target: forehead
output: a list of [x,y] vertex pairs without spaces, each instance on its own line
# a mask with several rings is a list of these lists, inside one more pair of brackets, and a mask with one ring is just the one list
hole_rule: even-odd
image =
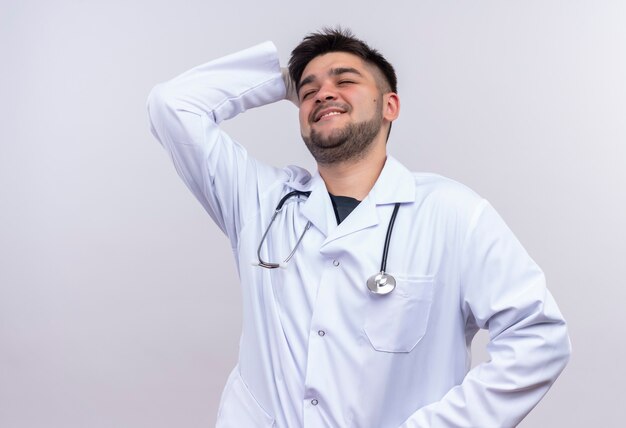
[[358,56],[347,52],[331,52],[318,56],[312,59],[305,67],[301,77],[301,81],[309,76],[320,77],[329,74],[333,69],[344,68],[353,68],[357,70],[365,76],[373,78],[373,66],[366,63]]

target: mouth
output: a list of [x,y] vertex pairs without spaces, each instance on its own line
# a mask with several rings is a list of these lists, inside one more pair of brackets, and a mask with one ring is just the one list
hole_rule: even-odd
[[314,115],[314,119],[313,122],[317,123],[317,122],[330,119],[331,118],[345,113],[346,111],[340,108],[334,107],[330,107],[332,108],[326,108],[321,110]]

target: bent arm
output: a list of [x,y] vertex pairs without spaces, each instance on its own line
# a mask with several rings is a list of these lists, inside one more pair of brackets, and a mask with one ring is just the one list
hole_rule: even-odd
[[489,330],[490,338],[488,349],[490,360],[471,369],[461,384],[453,388],[439,401],[422,408],[405,421],[401,428],[434,427],[470,427],[493,428],[514,427],[531,411],[548,390],[567,363],[570,353],[570,345],[565,322],[553,298],[545,286],[544,275],[491,206],[484,200],[475,212],[464,246],[461,276],[463,298],[462,303],[469,331],[484,328]]
[[221,58],[196,67],[167,82],[158,85],[152,89],[147,102],[148,112],[152,133],[169,153],[178,173],[188,187],[218,225],[229,237],[234,248],[244,217],[243,213],[249,213],[258,200],[258,189],[266,189],[286,174],[280,170],[264,165],[249,157],[245,149],[234,141],[218,127],[219,123],[247,110],[284,99],[286,92],[275,47],[270,41]]

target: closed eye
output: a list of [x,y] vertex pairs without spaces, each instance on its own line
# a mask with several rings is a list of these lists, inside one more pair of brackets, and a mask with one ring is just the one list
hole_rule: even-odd
[[301,97],[302,100],[304,100],[311,96],[311,95],[315,93],[315,91],[314,90],[311,90],[304,92]]

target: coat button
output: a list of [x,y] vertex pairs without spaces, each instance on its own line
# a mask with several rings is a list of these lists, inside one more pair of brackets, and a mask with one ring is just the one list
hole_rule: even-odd
[[312,405],[315,406],[318,404],[318,400],[316,399],[312,399],[311,402]]
[[325,334],[326,334],[324,330],[319,330],[318,333],[319,336],[325,336]]
[[338,265],[339,267],[340,262],[336,259],[334,260],[333,261],[333,265],[337,267]]

